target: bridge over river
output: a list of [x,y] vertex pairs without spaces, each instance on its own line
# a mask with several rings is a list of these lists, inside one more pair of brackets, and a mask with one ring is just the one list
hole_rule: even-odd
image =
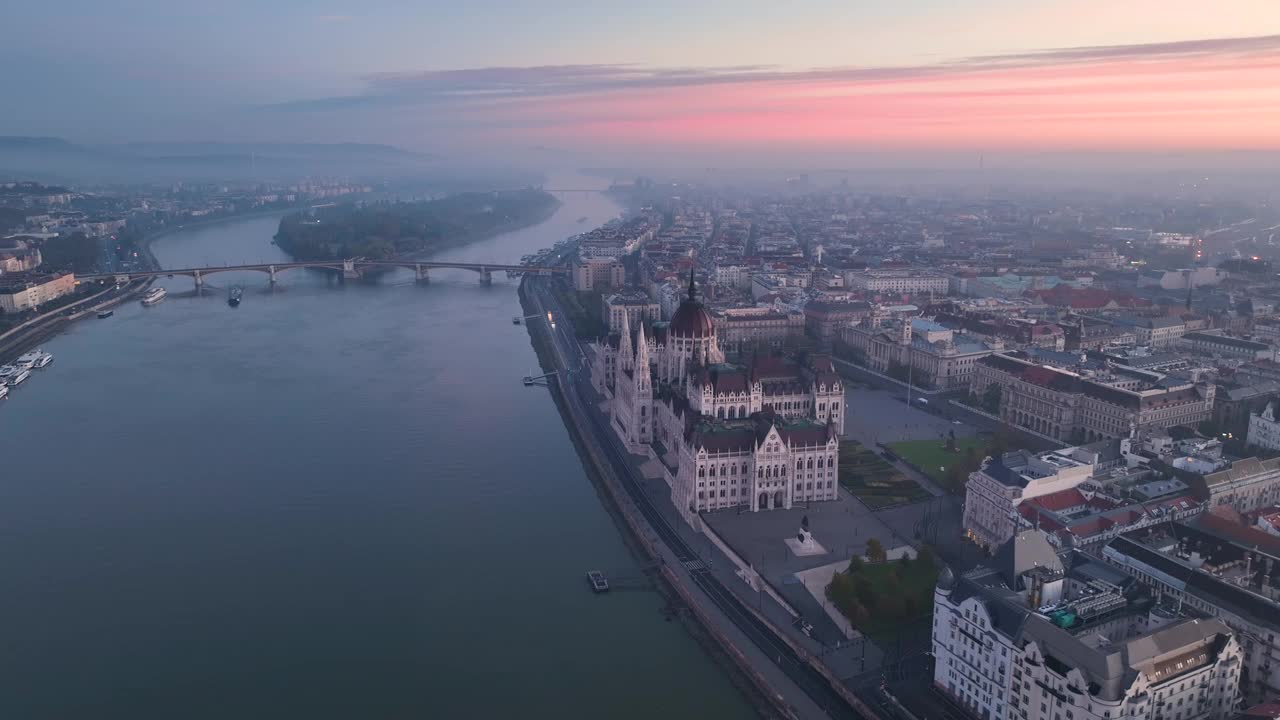
[[341,274],[344,279],[359,279],[366,272],[384,269],[405,268],[414,270],[418,280],[427,281],[430,269],[459,269],[479,273],[481,282],[487,284],[491,282],[493,272],[505,272],[509,278],[528,273],[543,275],[569,272],[568,266],[535,266],[488,263],[441,262],[406,260],[368,260],[361,257],[343,260],[286,262],[280,263],[230,265],[97,274],[78,276],[78,280],[85,282],[112,281],[122,284],[135,280],[182,275],[192,277],[197,287],[202,286],[205,277],[216,273],[254,271],[267,274],[271,283],[276,283],[279,272],[301,268],[321,269]]

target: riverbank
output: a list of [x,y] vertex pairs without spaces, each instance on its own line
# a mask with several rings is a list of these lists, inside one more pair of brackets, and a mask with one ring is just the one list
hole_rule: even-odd
[[[656,537],[626,493],[601,448],[595,446],[591,434],[584,431],[588,418],[578,416],[568,394],[572,391],[561,385],[559,373],[566,372],[540,323],[527,323],[530,339],[543,372],[553,374],[548,380],[548,389],[586,471],[594,483],[607,509],[616,520],[626,542],[644,566],[655,568],[650,574],[658,591],[670,602],[687,612],[679,613],[695,639],[727,671],[732,682],[745,695],[761,717],[797,718],[794,711],[750,664],[742,652],[710,621],[672,570],[665,563]],[[522,310],[527,315],[542,315],[546,310],[528,295],[526,282],[522,280],[518,292]]]
[[145,257],[148,267],[155,269],[161,269],[159,262],[152,252],[151,247],[152,243],[171,234],[210,227],[234,221],[239,221],[275,215],[285,215],[298,211],[303,208],[295,207],[286,209],[276,209],[228,215],[165,228],[156,232],[144,236],[138,245],[139,249],[145,253]]
[[[127,301],[137,298],[150,287],[152,280],[134,282],[122,288],[113,286],[70,304],[34,317],[0,335],[0,365],[34,348],[73,324],[102,309],[113,308]],[[279,209],[229,215],[166,228],[144,236],[137,246],[144,255],[144,264],[151,269],[163,269],[151,249],[152,243],[174,233],[215,226],[230,222],[293,212],[296,208],[283,210]]]
[[479,242],[541,224],[553,216],[564,204],[551,193],[527,190],[523,191],[460,194],[433,201],[328,208],[311,218],[295,214],[283,216],[273,240],[277,247],[296,261],[327,261],[353,257],[380,259],[420,257]]

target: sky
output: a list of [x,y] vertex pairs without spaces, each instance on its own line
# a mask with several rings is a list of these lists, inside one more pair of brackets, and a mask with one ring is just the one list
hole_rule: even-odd
[[83,142],[220,141],[380,142],[440,154],[498,154],[523,151],[623,157],[771,157],[869,152],[1047,152],[1280,150],[1280,2],[1274,0],[909,0],[629,2],[401,2],[396,0],[163,2],[158,0],[64,1],[13,4],[0,27],[1,134],[59,136]]

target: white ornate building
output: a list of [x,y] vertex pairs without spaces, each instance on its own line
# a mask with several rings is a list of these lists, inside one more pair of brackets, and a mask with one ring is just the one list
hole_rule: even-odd
[[1084,556],[1059,557],[1037,531],[1027,529],[1003,544],[988,563],[957,578],[948,567],[941,572],[935,592],[932,637],[935,687],[980,720],[1220,720],[1234,715],[1242,666],[1242,649],[1233,631],[1220,620],[1181,616],[1175,611],[1153,606],[1146,589],[1129,577]]
[[793,503],[832,500],[838,498],[837,455],[844,420],[842,383],[829,358],[820,356],[803,360],[778,356],[754,357],[742,364],[726,364],[711,317],[700,301],[691,276],[688,293],[668,322],[633,328],[625,315],[619,333],[595,345],[593,376],[595,387],[609,397],[609,412],[614,428],[631,452],[660,460],[675,502],[691,521],[698,512],[735,507],[757,510],[792,507]]

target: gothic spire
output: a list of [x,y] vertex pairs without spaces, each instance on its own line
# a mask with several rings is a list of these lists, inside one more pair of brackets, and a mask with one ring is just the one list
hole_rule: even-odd
[[697,292],[694,278],[695,266],[691,265],[690,269],[688,291],[688,299],[692,302],[697,300]]

